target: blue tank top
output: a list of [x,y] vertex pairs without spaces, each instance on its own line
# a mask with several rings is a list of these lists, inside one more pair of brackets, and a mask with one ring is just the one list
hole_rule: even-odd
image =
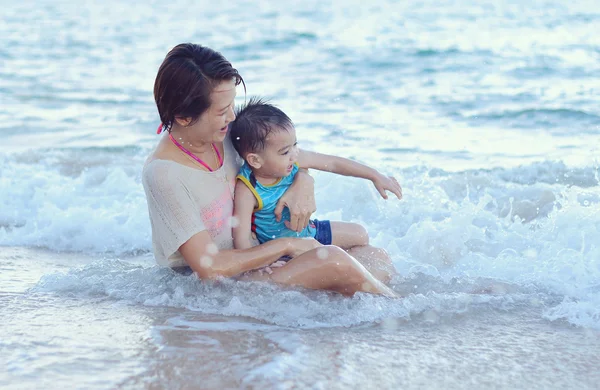
[[263,243],[276,238],[289,237],[314,237],[316,233],[316,229],[312,221],[309,224],[302,232],[296,232],[287,228],[284,223],[285,220],[290,221],[290,213],[288,208],[284,207],[282,214],[281,222],[277,222],[274,212],[278,201],[293,182],[295,176],[298,171],[298,166],[294,165],[290,174],[271,185],[264,185],[256,181],[252,172],[248,164],[244,163],[236,178],[241,181],[253,192],[258,204],[253,213],[252,220],[252,230],[256,235],[260,243]]

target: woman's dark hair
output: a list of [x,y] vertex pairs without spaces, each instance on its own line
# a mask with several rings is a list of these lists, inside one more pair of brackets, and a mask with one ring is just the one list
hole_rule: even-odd
[[185,118],[192,118],[192,124],[211,106],[210,95],[213,89],[222,81],[234,80],[236,86],[243,82],[245,90],[245,84],[239,73],[223,55],[207,47],[190,43],[184,43],[174,47],[167,55],[159,68],[154,87],[154,95],[162,125],[162,129],[170,131],[176,117]]
[[232,143],[238,154],[244,158],[249,153],[255,153],[263,151],[266,145],[267,137],[274,132],[284,130],[286,131],[293,127],[293,122],[283,111],[276,107],[257,97],[252,97],[248,103],[236,110],[236,119],[230,123],[230,136]]

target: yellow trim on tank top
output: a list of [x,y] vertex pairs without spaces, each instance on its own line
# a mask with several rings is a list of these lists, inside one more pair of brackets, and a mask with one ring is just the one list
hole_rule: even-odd
[[278,178],[280,179],[278,180],[274,183],[268,185],[260,183],[262,186],[267,187],[272,187],[280,183],[283,180],[283,176],[282,178]]
[[255,197],[258,203],[258,207],[254,209],[254,212],[260,211],[263,207],[263,203],[262,199],[250,182],[249,183],[248,179],[241,175],[237,175],[236,178],[240,180],[248,187]]

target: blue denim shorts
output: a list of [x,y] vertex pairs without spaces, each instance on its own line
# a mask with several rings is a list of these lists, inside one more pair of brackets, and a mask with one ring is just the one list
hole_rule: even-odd
[[329,220],[322,220],[320,221],[315,219],[311,221],[315,226],[316,228],[315,239],[319,242],[324,245],[331,245],[332,241],[332,234],[330,222]]

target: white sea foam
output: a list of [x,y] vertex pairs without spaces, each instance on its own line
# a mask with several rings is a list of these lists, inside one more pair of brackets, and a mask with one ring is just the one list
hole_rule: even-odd
[[[388,250],[403,278],[420,273],[448,281],[454,278],[490,278],[524,287],[534,285],[546,293],[563,295],[568,302],[549,312],[548,318],[563,318],[579,325],[600,326],[597,314],[591,310],[599,293],[589,291],[589,287],[600,283],[600,247],[596,244],[600,233],[600,191],[597,167],[569,169],[562,163],[546,163],[514,168],[457,172],[453,173],[420,167],[406,168],[395,173],[405,188],[403,200],[382,200],[370,183],[316,172],[318,217],[361,222],[368,228],[372,244]],[[6,156],[0,178],[3,189],[0,196],[0,245],[40,246],[59,251],[74,251],[122,256],[132,253],[151,251],[150,230],[145,199],[139,178],[140,172],[129,167],[90,167],[67,175],[61,166],[33,165]],[[208,312],[242,315],[264,319],[270,316],[234,297],[217,309],[202,308]],[[185,306],[197,304],[183,300],[174,302],[179,295],[165,296],[149,294],[143,303]],[[409,314],[394,305],[383,314],[372,313],[357,317],[359,322]],[[276,323],[289,323],[289,319],[279,319],[274,311],[270,320]],[[334,323],[338,325],[355,323],[349,320]],[[112,296],[112,289],[102,292]]]
[[[248,317],[284,327],[299,328],[342,327],[391,319],[410,320],[411,316],[419,315],[424,312],[434,312],[441,318],[484,308],[496,309],[517,306],[530,301],[529,295],[519,292],[503,295],[486,293],[482,294],[452,290],[411,294],[403,299],[392,299],[361,293],[350,299],[331,293],[280,288],[271,284],[239,282],[228,280],[200,283],[194,275],[182,276],[170,270],[155,267],[145,268],[117,260],[106,260],[61,274],[45,275],[30,293],[56,293],[86,297],[107,296],[114,299],[152,306],[179,307],[208,314]],[[480,290],[488,284],[485,280],[464,286],[466,290]],[[224,332],[229,327],[221,327]]]
[[123,253],[145,250],[149,247],[148,213],[145,198],[139,180],[139,172],[131,173],[126,167],[100,166],[84,167],[74,175],[63,173],[60,166],[33,165],[14,160],[5,156],[0,173],[0,185],[2,189],[0,199],[0,245],[15,245],[45,247],[53,250],[66,251],[112,252]]

